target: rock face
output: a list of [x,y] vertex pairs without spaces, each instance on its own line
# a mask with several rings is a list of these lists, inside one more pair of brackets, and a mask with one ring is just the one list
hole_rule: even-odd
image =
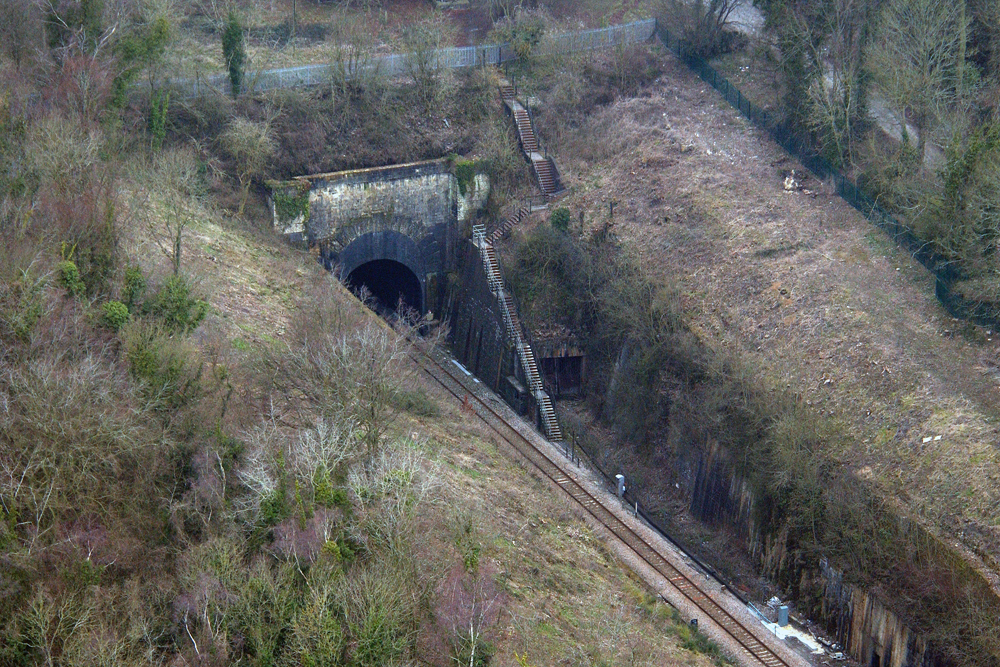
[[796,554],[787,542],[787,533],[778,525],[768,525],[759,507],[761,500],[748,481],[735,472],[730,453],[717,443],[709,442],[706,446],[689,448],[678,460],[675,473],[689,495],[692,514],[709,524],[728,526],[750,554],[764,573],[787,589],[795,590],[801,600],[812,600],[814,618],[822,623],[843,647],[845,653],[865,667],[934,667],[948,663],[937,660],[933,649],[879,598],[878,591],[866,590],[846,582],[843,573],[830,566],[824,557],[815,562]]

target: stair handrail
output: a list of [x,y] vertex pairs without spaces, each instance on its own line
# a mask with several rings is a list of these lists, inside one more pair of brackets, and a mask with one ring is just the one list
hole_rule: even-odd
[[478,224],[472,226],[472,237],[473,243],[481,249],[486,238],[486,228],[485,224]]
[[474,228],[474,235],[483,242],[479,246],[489,288],[493,292],[500,304],[501,313],[508,331],[515,344],[530,390],[534,392],[543,388],[541,376],[537,369],[537,362],[533,373],[527,361],[527,356],[524,352],[524,346],[531,350],[530,343],[526,343],[526,330],[519,318],[516,321],[503,295],[508,294],[514,304],[514,309],[518,309],[515,295],[505,287],[506,281],[503,275],[501,266],[494,252],[492,259],[487,249],[492,247],[481,234],[485,227],[477,224]]
[[[505,293],[509,295],[514,306],[515,312],[520,313],[521,306],[517,297],[513,290],[509,289],[509,283],[506,278],[501,262],[498,257],[495,266],[491,269],[496,272],[496,279],[503,287]],[[518,317],[516,321],[518,324],[517,331],[512,332],[529,346],[533,351],[536,347],[530,332],[522,320]],[[503,310],[507,310],[506,305],[498,294]],[[486,252],[484,247],[482,254],[485,262],[487,257]],[[489,246],[493,247],[492,242]]]
[[509,294],[513,300],[513,293],[505,288],[505,283],[498,261],[495,256],[495,248],[492,261],[488,248],[493,249],[492,244],[488,244],[482,234],[478,235],[482,242],[479,246],[481,258],[489,289],[497,298],[500,302],[501,308],[501,313],[510,334],[518,343],[521,339],[520,327],[514,326],[514,319],[503,297],[505,293]]
[[[506,293],[509,295],[514,307],[515,312],[519,313],[521,309],[519,301],[515,293],[508,286],[509,284],[505,277],[502,265],[497,258],[495,270],[497,271],[499,280],[504,287]],[[512,332],[531,349],[533,354],[536,347],[530,332],[522,320],[518,316],[517,321],[517,332]],[[544,380],[539,370],[538,373],[538,389],[545,389]],[[506,304],[501,297],[502,309],[507,310]]]
[[[520,318],[515,318],[504,296],[508,294],[516,312],[520,310],[516,295],[508,288],[502,267],[492,245],[483,239],[480,251],[491,292],[497,284],[495,295],[500,304],[501,313],[509,333],[514,342],[529,389],[537,401],[537,392],[542,391],[548,399],[548,405],[538,402],[546,435],[550,440],[558,440],[562,438],[561,428],[552,395],[545,389],[543,377],[538,367],[539,362],[534,353],[534,346],[529,332]],[[534,368],[528,362],[529,354],[534,361]],[[547,414],[551,417],[551,422],[545,418]],[[494,250],[492,254],[488,253],[487,248]],[[484,230],[485,226],[479,225],[480,229]]]

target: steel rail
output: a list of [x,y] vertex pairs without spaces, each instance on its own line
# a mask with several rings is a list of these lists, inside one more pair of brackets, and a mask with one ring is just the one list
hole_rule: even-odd
[[672,565],[651,545],[579,483],[564,472],[547,454],[536,447],[503,417],[431,354],[420,348],[417,342],[416,347],[433,368],[412,354],[410,358],[433,379],[463,404],[471,406],[473,402],[483,410],[476,410],[477,416],[501,438],[522,455],[555,484],[562,488],[597,521],[635,552],[641,559],[736,641],[745,653],[766,667],[792,667],[691,579]]

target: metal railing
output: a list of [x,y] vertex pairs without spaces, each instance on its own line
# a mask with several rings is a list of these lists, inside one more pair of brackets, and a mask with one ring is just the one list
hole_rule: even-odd
[[488,286],[498,302],[501,310],[501,315],[509,337],[513,343],[530,392],[535,400],[541,415],[546,437],[553,441],[559,441],[563,438],[557,412],[551,399],[544,401],[539,399],[538,392],[545,391],[537,359],[533,352],[533,345],[530,334],[516,314],[520,310],[515,295],[507,287],[500,262],[487,238],[485,225],[474,225],[472,233],[473,242],[479,250]]
[[[363,62],[350,62],[345,69],[343,65],[320,64],[247,72],[244,83],[245,90],[252,93],[281,89],[321,85],[330,82],[335,75],[351,79],[363,72],[369,72],[392,78],[411,76],[419,58],[422,65],[434,69],[450,69],[502,64],[519,58],[509,43],[461,47],[438,48],[428,53],[415,53],[375,56]],[[656,25],[655,19],[641,21],[599,29],[545,36],[534,52],[539,55],[552,55],[604,48],[625,44],[643,42],[653,37]],[[210,94],[231,94],[231,86],[227,73],[220,72],[194,78],[159,81],[159,85],[169,89],[178,97],[188,99]]]

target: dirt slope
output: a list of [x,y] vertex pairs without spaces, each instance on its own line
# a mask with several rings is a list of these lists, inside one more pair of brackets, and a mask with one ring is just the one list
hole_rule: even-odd
[[734,348],[757,364],[763,379],[797,392],[803,403],[840,422],[854,439],[845,449],[828,453],[861,477],[875,480],[891,498],[979,554],[994,571],[1000,543],[995,507],[1000,500],[997,443],[998,346],[994,334],[952,320],[934,298],[932,276],[821,183],[806,177],[803,190],[785,191],[784,172],[802,169],[679,62],[665,55],[665,74],[639,98],[622,100],[594,115],[560,144],[548,143],[572,192],[561,205],[586,213],[585,232],[608,221],[610,201],[615,201],[613,231],[638,249],[652,272],[679,285],[691,322],[711,346]]

